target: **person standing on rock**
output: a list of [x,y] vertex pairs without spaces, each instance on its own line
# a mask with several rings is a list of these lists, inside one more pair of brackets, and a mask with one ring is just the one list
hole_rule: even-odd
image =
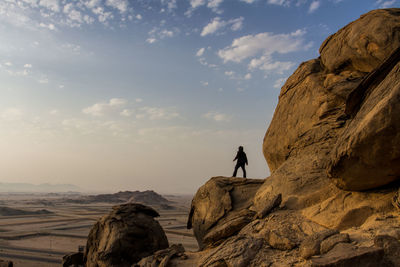
[[237,160],[237,162],[234,170],[233,177],[236,177],[237,171],[239,168],[240,167],[242,168],[243,172],[243,177],[246,178],[246,174],[245,165],[248,165],[248,162],[246,154],[243,150],[243,146],[239,146],[237,154],[233,161]]

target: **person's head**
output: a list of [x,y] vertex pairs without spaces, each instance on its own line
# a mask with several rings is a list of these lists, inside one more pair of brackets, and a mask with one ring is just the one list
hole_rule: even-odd
[[241,151],[243,151],[243,146],[239,146],[238,150]]

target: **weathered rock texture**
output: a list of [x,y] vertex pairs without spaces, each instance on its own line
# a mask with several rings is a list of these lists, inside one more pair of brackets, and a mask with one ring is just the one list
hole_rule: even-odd
[[[274,116],[264,138],[263,149],[271,174],[260,187],[260,181],[233,178],[215,177],[200,188],[193,200],[188,226],[192,226],[201,250],[189,264],[204,266],[400,266],[396,256],[399,252],[400,224],[398,185],[394,184],[400,177],[400,9],[384,9],[369,12],[325,40],[321,46],[319,58],[302,63],[281,89],[279,100]],[[188,266],[184,260],[174,259],[175,266]]]
[[111,213],[103,217],[94,225],[89,234],[85,254],[86,266],[91,267],[109,267],[113,266],[118,267],[130,266],[134,263],[138,262],[139,260],[152,254],[158,250],[168,248],[168,241],[164,232],[159,223],[153,219],[159,216],[157,212],[151,208],[140,204],[125,204],[118,206],[114,206]]
[[264,181],[260,179],[250,179],[229,177],[213,177],[206,184],[201,187],[193,198],[190,213],[188,220],[188,229],[193,228],[196,238],[201,249],[219,242],[226,238],[235,234],[244,226],[252,220],[255,212],[248,209],[251,205],[251,199]]

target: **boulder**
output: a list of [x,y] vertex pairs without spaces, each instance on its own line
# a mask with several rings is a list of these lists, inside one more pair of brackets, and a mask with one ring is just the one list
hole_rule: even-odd
[[222,240],[238,232],[244,226],[251,221],[255,213],[248,209],[251,205],[253,196],[264,181],[260,179],[252,179],[229,177],[212,177],[206,184],[199,188],[192,201],[191,208],[188,220],[188,229],[193,228],[194,234],[201,250],[208,246],[212,246],[215,241]]
[[83,266],[85,265],[84,258],[84,254],[81,252],[78,252],[74,253],[70,253],[62,257],[62,266],[65,267],[70,267],[70,266],[74,267]]
[[139,204],[130,204],[132,203],[112,207],[114,208],[109,214],[104,216],[94,225],[89,234],[86,247],[85,258],[87,267],[109,267],[113,266],[117,267],[130,266],[144,257],[151,255],[158,250],[163,249],[168,247],[168,240],[163,230],[159,224],[154,218],[160,215],[152,208]]
[[349,235],[345,233],[341,234],[337,234],[330,236],[322,241],[320,244],[320,253],[323,254],[327,253],[329,251],[339,243],[349,243],[350,241]]
[[13,267],[14,265],[12,261],[2,260],[0,260],[0,267]]
[[152,255],[142,259],[136,265],[135,263],[133,267],[165,267],[169,266],[170,262],[170,260],[174,257],[179,257],[184,258],[184,254],[185,250],[182,244],[174,244],[169,247],[169,248],[157,251]]
[[333,235],[335,235],[339,233],[335,230],[329,229],[312,235],[304,239],[299,249],[300,256],[305,259],[309,259],[311,256],[318,255],[322,252],[320,250],[321,248],[321,244],[324,240],[325,239]]

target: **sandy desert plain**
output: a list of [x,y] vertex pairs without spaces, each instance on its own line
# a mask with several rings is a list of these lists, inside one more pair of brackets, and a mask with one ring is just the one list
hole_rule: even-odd
[[[0,193],[0,259],[12,260],[15,266],[37,266],[48,267],[61,265],[63,255],[72,252],[77,252],[79,246],[85,246],[88,234],[92,226],[99,218],[108,213],[114,205],[123,204],[123,200],[119,203],[115,203],[115,200],[110,201],[106,198],[104,202],[99,199],[89,201],[83,194],[56,193]],[[192,196],[165,195],[164,198],[168,199],[168,204],[141,203],[151,206],[158,211],[160,215],[157,219],[166,233],[170,244],[182,243],[187,251],[196,251],[198,247],[192,231],[185,229]]]

